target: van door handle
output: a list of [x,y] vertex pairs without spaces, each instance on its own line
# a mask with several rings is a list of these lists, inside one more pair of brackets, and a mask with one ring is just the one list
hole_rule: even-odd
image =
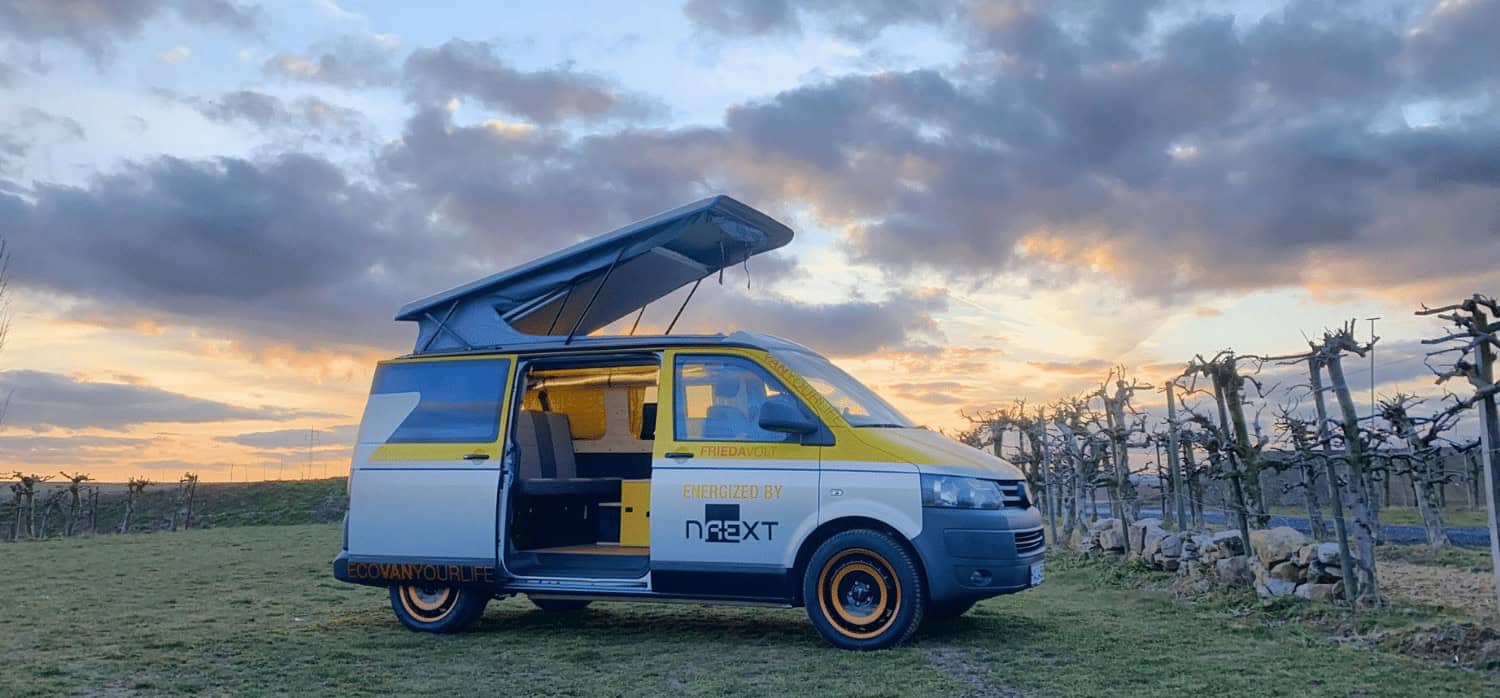
[[485,453],[470,453],[463,456],[463,460],[474,461],[481,461],[490,459],[490,455]]
[[665,454],[665,457],[670,459],[677,460],[689,459],[693,457],[692,452],[670,452]]

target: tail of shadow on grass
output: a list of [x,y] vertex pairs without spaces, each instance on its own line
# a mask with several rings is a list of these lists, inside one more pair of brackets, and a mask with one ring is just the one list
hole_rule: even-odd
[[1024,645],[1037,642],[1049,632],[1045,623],[1032,618],[1017,616],[972,611],[958,618],[941,621],[930,621],[924,624],[916,636],[917,643],[936,642],[958,645],[982,640],[987,646]]
[[623,628],[650,634],[662,639],[687,638],[698,640],[708,637],[733,641],[774,639],[807,640],[815,636],[801,610],[729,608],[684,604],[657,605],[653,604],[627,607],[606,605],[570,612],[552,612],[530,609],[490,610],[474,628],[473,632],[532,635],[564,635],[617,641]]
[[[688,604],[603,604],[576,611],[549,611],[496,603],[463,635],[542,639],[562,637],[610,642],[619,640],[622,629],[649,635],[662,641],[723,642],[785,642],[800,645],[822,645],[801,609],[791,609],[708,606]],[[1045,621],[979,609],[956,619],[926,622],[914,638],[917,644],[929,642],[961,646],[972,643],[988,646],[1022,645],[1037,641],[1049,632]],[[325,622],[312,625],[319,631],[359,630],[366,633],[385,631],[397,636],[410,634],[384,608],[343,612]]]

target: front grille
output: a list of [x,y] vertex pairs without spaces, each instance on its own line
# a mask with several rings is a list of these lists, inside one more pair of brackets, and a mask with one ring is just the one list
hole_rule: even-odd
[[1027,508],[1029,503],[1025,486],[1023,481],[1000,481],[999,485],[1002,497],[1002,507],[1007,508]]
[[1030,531],[1022,531],[1014,533],[1015,544],[1018,555],[1023,555],[1040,550],[1044,545],[1044,534],[1042,529],[1038,528]]

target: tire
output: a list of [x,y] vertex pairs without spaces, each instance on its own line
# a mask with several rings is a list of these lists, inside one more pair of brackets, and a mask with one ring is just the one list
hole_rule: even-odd
[[943,622],[956,620],[974,606],[977,601],[971,600],[935,602],[930,603],[926,613],[926,622]]
[[926,605],[925,592],[916,562],[905,546],[891,535],[877,530],[857,529],[835,535],[815,549],[804,572],[803,597],[810,621],[823,638],[836,647],[851,650],[878,650],[896,646],[909,641],[921,623]]
[[391,606],[398,620],[410,630],[419,632],[440,633],[456,633],[465,630],[481,617],[490,599],[486,593],[467,589],[443,586],[399,585],[390,587]]
[[541,610],[549,612],[574,612],[582,610],[591,604],[590,600],[559,599],[553,598],[539,598],[528,596],[531,603]]

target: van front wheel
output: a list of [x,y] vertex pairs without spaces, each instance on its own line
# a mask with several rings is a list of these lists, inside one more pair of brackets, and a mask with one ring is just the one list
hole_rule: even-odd
[[828,642],[841,649],[872,650],[892,647],[909,641],[921,622],[926,600],[916,563],[906,548],[889,534],[876,530],[857,529],[837,534],[819,546],[813,554],[804,573],[803,597],[811,623]]
[[419,632],[454,633],[464,630],[481,617],[490,597],[482,593],[455,587],[420,585],[399,585],[390,587],[391,605],[396,616],[408,629]]

